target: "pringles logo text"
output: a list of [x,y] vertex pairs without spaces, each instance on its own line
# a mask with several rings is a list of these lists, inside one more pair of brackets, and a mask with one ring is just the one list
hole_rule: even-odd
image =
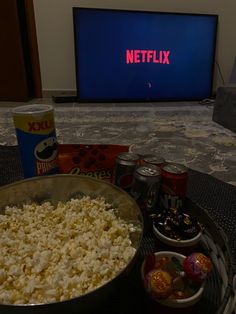
[[139,63],[153,63],[166,64],[170,64],[169,58],[170,52],[170,50],[159,50],[161,51],[153,50],[128,50],[127,48],[126,53],[126,64]]
[[28,131],[30,132],[34,131],[47,130],[53,127],[54,125],[53,121],[47,120],[43,121],[34,121],[30,122],[29,120],[28,125]]

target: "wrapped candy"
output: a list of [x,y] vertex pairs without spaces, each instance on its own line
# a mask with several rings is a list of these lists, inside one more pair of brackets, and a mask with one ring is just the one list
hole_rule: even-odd
[[198,252],[192,254],[184,258],[183,255],[181,258],[173,252],[173,256],[160,256],[158,259],[155,254],[150,254],[144,262],[142,270],[144,287],[150,296],[157,301],[162,299],[163,303],[165,299],[171,300],[186,299],[193,296],[198,292],[202,285],[203,281],[210,272],[213,266],[211,260],[203,254]]
[[175,240],[186,240],[191,239],[197,236],[201,230],[202,227],[196,217],[194,217],[189,214],[185,213],[181,210],[178,210],[174,208],[170,208],[170,210],[164,210],[152,217],[154,225],[158,230],[160,232],[167,237],[171,238]]
[[168,297],[171,293],[173,289],[173,284],[171,275],[167,272],[163,270],[159,269],[152,269],[146,276],[145,281],[146,285],[146,289],[154,299],[164,299]]
[[188,278],[190,278],[192,281],[201,283],[206,277],[210,272],[212,268],[212,263],[210,259],[202,253],[197,253],[197,252],[191,254],[184,259],[183,264],[183,269]]

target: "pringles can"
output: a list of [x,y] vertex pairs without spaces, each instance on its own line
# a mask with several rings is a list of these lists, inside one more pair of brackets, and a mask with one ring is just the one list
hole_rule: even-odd
[[51,105],[34,104],[16,107],[15,107],[12,112],[20,154],[24,177],[27,178],[58,173],[58,145],[56,135],[54,119],[54,110]]
[[187,190],[188,174],[188,169],[184,165],[176,163],[168,163],[162,167],[161,174],[161,178],[160,199],[161,205],[166,209],[175,208],[177,209],[182,207],[184,199],[185,199]]

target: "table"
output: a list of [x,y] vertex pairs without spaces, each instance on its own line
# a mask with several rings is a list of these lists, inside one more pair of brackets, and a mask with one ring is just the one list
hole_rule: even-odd
[[[218,229],[217,228],[225,234],[225,244],[229,252],[232,266],[233,276],[236,272],[236,244],[235,240],[236,236],[236,187],[221,181],[209,175],[189,169],[189,176],[187,196],[190,200],[198,206],[206,211],[212,224],[216,224],[216,234]],[[0,146],[0,184],[1,186],[23,178],[19,155],[18,146]],[[132,291],[140,293],[140,289],[136,291],[134,287],[140,286],[140,282],[136,282],[138,278],[134,277],[126,282],[129,290],[125,289],[121,291],[119,295],[114,295],[111,299],[112,304],[108,304],[107,313],[111,311],[111,306],[114,306],[112,313],[118,313],[121,309],[119,306],[121,299],[130,304],[125,311],[122,307],[122,313],[129,313],[130,309],[134,309],[142,298],[147,301],[142,301],[143,310],[150,309],[145,313],[152,313],[154,308],[146,298],[139,295],[127,299],[126,291],[129,295]],[[153,238],[145,237],[141,249],[144,255],[146,251],[152,250],[153,242]],[[175,311],[170,313],[178,313],[178,309]],[[199,308],[194,312],[199,313]],[[104,314],[106,311],[104,308]]]

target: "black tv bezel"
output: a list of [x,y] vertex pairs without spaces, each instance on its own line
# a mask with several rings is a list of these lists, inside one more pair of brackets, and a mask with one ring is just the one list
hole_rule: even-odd
[[187,97],[177,98],[162,98],[140,99],[113,99],[115,98],[107,99],[99,99],[81,98],[79,92],[79,77],[78,73],[79,69],[77,56],[79,56],[78,41],[77,43],[75,16],[77,11],[85,9],[85,10],[89,10],[106,11],[113,12],[111,11],[120,12],[154,14],[182,15],[199,16],[207,16],[215,18],[215,23],[214,46],[214,54],[212,59],[211,72],[211,85],[209,91],[209,97],[205,98],[211,98],[215,95],[213,93],[214,73],[214,69],[216,52],[216,48],[218,25],[218,21],[219,17],[218,14],[202,13],[177,12],[154,11],[129,9],[104,8],[82,7],[74,6],[72,7],[73,19],[74,43],[75,62],[76,84],[76,96],[78,102],[89,103],[109,103],[113,102],[118,103],[141,103],[164,102],[170,102],[177,101],[175,102],[186,101],[200,101],[203,99],[198,97],[191,98]]

